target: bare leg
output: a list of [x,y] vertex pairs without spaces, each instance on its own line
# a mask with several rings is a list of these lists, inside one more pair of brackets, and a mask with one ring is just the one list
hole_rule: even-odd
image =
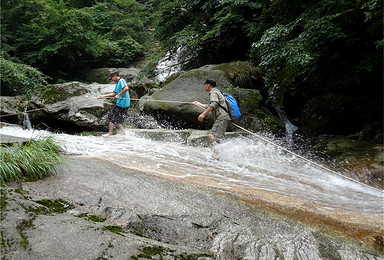
[[218,151],[219,150],[215,149],[216,144],[217,146],[216,136],[215,136],[211,134],[208,135],[208,136],[212,143],[213,147],[212,150],[213,148],[213,156],[215,159],[219,159],[219,156]]
[[111,122],[109,122],[109,132],[105,134],[102,135],[102,136],[107,138],[108,137],[112,136],[113,134],[114,124]]
[[117,125],[119,129],[121,134],[124,135],[125,135],[124,126],[121,124],[117,124]]

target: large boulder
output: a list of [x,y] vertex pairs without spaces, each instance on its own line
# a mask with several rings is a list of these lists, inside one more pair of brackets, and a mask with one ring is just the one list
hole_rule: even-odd
[[21,124],[22,122],[21,114],[25,109],[25,107],[23,107],[23,98],[19,96],[15,97],[4,96],[0,96],[0,121],[3,122],[14,124]]
[[[201,68],[175,74],[165,82],[162,88],[156,91],[150,96],[143,97],[139,104],[142,110],[153,113],[156,112],[160,112],[170,116],[174,116],[176,120],[181,120],[191,124],[192,125],[198,125],[197,117],[203,110],[200,108],[191,104],[195,100],[205,104],[209,104],[209,94],[204,91],[204,83],[207,78],[211,78],[216,80],[217,86],[221,91],[231,84],[222,74],[220,70],[215,70],[213,65],[208,65]],[[207,125],[211,124],[211,115],[209,114],[203,124]]]
[[96,99],[101,94],[112,92],[114,84],[85,84],[78,82],[69,82],[67,83],[49,85],[34,92],[31,98],[25,103],[29,111],[29,118],[34,126],[48,127],[52,129],[60,129],[69,132],[76,132],[80,130],[99,129],[103,128],[107,123],[107,115],[114,105],[111,99]]
[[250,128],[254,130],[269,130],[273,129],[276,132],[284,132],[284,125],[262,105],[263,98],[258,90],[254,89],[233,88],[233,83],[227,72],[222,69],[223,65],[207,65],[197,69],[176,73],[163,83],[162,88],[157,90],[153,94],[142,97],[139,103],[140,109],[150,113],[154,113],[167,118],[166,120],[181,121],[192,127],[210,127],[213,122],[212,117],[209,113],[203,123],[197,121],[198,116],[203,110],[199,107],[192,105],[195,100],[205,104],[209,103],[209,94],[204,91],[204,83],[207,78],[213,78],[217,83],[217,88],[224,92],[229,92],[234,95],[238,100],[240,108],[244,115],[241,119],[235,119],[235,122],[246,122],[251,124]]

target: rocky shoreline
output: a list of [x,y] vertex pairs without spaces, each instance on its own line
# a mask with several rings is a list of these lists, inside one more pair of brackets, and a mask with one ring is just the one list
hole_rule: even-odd
[[24,182],[1,189],[2,224],[1,229],[2,242],[1,259],[197,259],[201,260],[216,259],[273,259],[277,258],[290,259],[383,259],[383,242],[373,229],[363,231],[370,233],[372,241],[358,241],[339,230],[330,231],[331,225],[317,226],[299,221],[299,213],[296,219],[267,208],[272,205],[264,204],[260,200],[258,205],[235,196],[205,187],[134,172],[104,161],[86,157],[68,156],[62,170],[62,174],[37,182]]

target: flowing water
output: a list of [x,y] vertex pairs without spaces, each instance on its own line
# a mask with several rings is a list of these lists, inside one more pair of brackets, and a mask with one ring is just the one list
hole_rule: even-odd
[[[90,136],[78,136],[63,134],[54,134],[55,139],[66,153],[70,154],[94,157],[110,161],[128,169],[136,171],[198,184],[233,193],[250,199],[255,198],[272,202],[282,206],[295,208],[353,223],[361,223],[373,225],[383,230],[383,192],[352,181],[312,165],[265,142],[246,138],[237,138],[225,141],[217,146],[220,153],[220,160],[212,160],[212,153],[210,148],[189,146],[184,144],[182,138],[175,133],[172,141],[155,141],[140,137],[136,134],[128,130],[126,135],[116,135],[107,139],[102,137]],[[29,138],[53,134],[44,131],[29,131],[13,127],[4,127],[0,129],[0,134]]]

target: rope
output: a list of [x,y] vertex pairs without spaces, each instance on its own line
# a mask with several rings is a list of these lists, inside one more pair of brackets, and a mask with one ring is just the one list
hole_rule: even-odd
[[231,124],[244,131],[249,133],[262,140],[279,148],[280,149],[285,151],[301,159],[318,167],[328,171],[342,177],[350,180],[354,182],[368,187],[376,190],[380,192],[384,193],[384,190],[381,190],[359,181],[347,176],[341,174],[324,166],[306,158],[283,147],[269,140],[250,131],[236,124],[231,122]]
[[[155,102],[172,103],[189,104],[190,104],[194,103],[192,102],[179,101],[163,100],[150,100],[142,99],[126,98],[118,98],[121,99],[130,99],[132,101],[141,101],[139,100],[143,101],[148,102],[146,101],[151,102]],[[105,97],[108,99],[114,99],[114,97]]]

